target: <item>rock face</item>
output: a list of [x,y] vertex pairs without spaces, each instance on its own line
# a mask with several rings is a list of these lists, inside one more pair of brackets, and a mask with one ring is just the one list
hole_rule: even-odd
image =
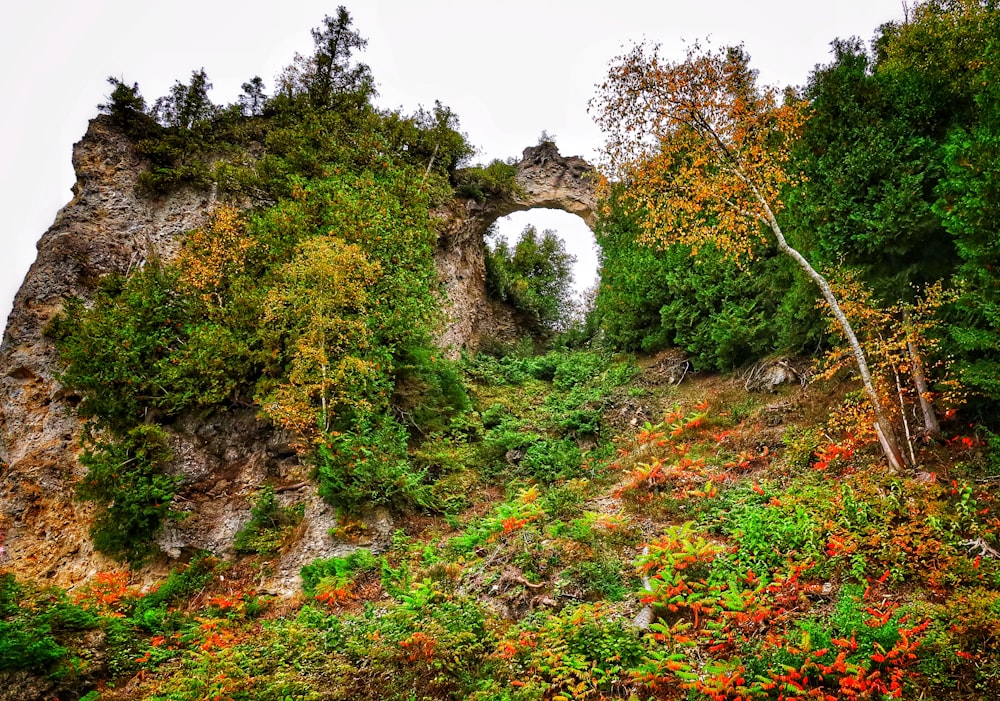
[[538,208],[560,209],[579,216],[592,228],[596,219],[595,170],[580,157],[561,157],[554,143],[545,142],[537,146],[526,148],[518,164],[516,180],[521,192],[514,196],[487,199],[484,203],[469,199],[456,199],[446,211],[439,214],[442,221],[435,259],[439,274],[448,293],[448,325],[441,337],[442,344],[454,352],[463,347],[475,347],[485,338],[501,338],[513,336],[518,330],[509,309],[490,300],[486,289],[484,236],[495,221],[514,212]]
[[[74,149],[73,160],[77,175],[73,197],[38,243],[38,255],[17,295],[0,350],[0,568],[37,580],[65,586],[121,566],[94,552],[88,534],[93,506],[73,499],[74,486],[83,474],[78,458],[81,423],[73,411],[74,399],[58,384],[56,351],[43,331],[67,295],[90,298],[100,277],[113,271],[124,272],[155,256],[168,261],[175,255],[181,233],[203,224],[215,198],[204,191],[181,190],[159,200],[138,196],[136,185],[145,165],[129,141],[104,117],[98,117]],[[160,535],[161,567],[190,550],[206,550],[224,556],[232,554],[232,537],[250,517],[250,497],[264,480],[292,486],[307,479],[286,439],[256,419],[253,409],[237,409],[205,416],[183,418],[171,427],[172,471],[183,479],[175,507],[188,517],[169,524]],[[488,300],[485,283],[483,234],[499,216],[536,207],[557,207],[577,214],[591,224],[595,215],[591,167],[579,158],[562,158],[552,143],[526,149],[517,176],[523,195],[485,203],[457,200],[439,214],[441,235],[435,261],[447,292],[451,323],[443,333],[442,342],[453,349],[474,345],[485,335],[497,335],[514,328],[510,312]],[[299,566],[316,557],[343,553],[345,546],[335,546],[327,532],[336,524],[335,514],[308,485],[281,493],[281,502],[304,502],[306,518],[268,587],[290,594]],[[388,537],[392,526],[385,514],[377,513],[368,518],[373,545]]]
[[130,142],[103,118],[94,119],[85,137],[74,147],[73,160],[77,175],[73,199],[61,210],[53,224],[37,244],[38,255],[16,297],[0,350],[0,531],[6,539],[3,567],[39,580],[65,584],[103,569],[113,569],[112,563],[93,552],[87,533],[92,507],[74,500],[72,486],[82,474],[78,460],[79,422],[55,377],[57,369],[54,347],[42,332],[67,295],[90,296],[99,277],[113,271],[125,271],[155,254],[168,259],[174,252],[177,235],[201,223],[211,203],[209,194],[183,191],[163,200],[142,199],[136,193],[136,183],[143,164]]

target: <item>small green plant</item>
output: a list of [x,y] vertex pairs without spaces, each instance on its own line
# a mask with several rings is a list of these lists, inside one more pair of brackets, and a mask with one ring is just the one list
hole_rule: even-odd
[[304,515],[305,504],[300,504],[284,507],[278,505],[273,486],[267,485],[260,491],[251,511],[251,519],[237,534],[234,540],[234,549],[237,553],[269,555],[278,551],[291,531],[300,523]]
[[631,587],[621,562],[608,556],[597,560],[585,560],[572,565],[563,571],[560,577],[559,590],[576,598],[588,601],[600,601],[619,602],[624,600],[631,591]]
[[379,568],[381,561],[368,550],[359,549],[346,556],[318,559],[302,567],[300,573],[305,594],[327,604],[340,604],[353,597],[352,580],[354,576],[367,572],[373,572]]
[[222,567],[217,559],[206,553],[199,553],[186,565],[173,569],[163,582],[153,591],[136,600],[128,618],[139,628],[153,634],[162,634],[176,631],[183,621],[183,616],[176,614],[170,610],[171,606],[180,604],[204,588],[219,572]]

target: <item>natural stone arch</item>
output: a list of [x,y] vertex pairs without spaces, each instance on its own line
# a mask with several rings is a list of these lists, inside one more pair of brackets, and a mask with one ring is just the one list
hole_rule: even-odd
[[435,259],[439,275],[446,292],[445,309],[447,325],[438,341],[454,354],[463,348],[476,347],[483,338],[500,338],[513,336],[517,329],[510,309],[489,299],[486,288],[484,236],[496,220],[515,212],[540,208],[559,209],[578,216],[592,229],[596,221],[595,168],[578,156],[562,157],[553,142],[545,142],[537,146],[526,148],[517,166],[518,193],[488,198],[484,202],[457,197],[441,215],[442,221]]

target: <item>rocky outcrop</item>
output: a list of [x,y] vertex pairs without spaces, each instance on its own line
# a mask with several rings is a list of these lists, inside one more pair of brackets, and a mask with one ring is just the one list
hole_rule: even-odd
[[112,271],[124,272],[155,255],[168,260],[175,252],[178,234],[201,223],[211,203],[210,194],[184,190],[158,201],[140,197],[135,186],[144,164],[128,140],[104,117],[93,120],[85,137],[74,146],[73,161],[77,176],[73,199],[61,211],[37,245],[38,255],[16,296],[0,350],[0,531],[5,539],[4,561],[0,565],[27,577],[66,584],[112,565],[94,553],[86,533],[91,507],[73,499],[73,485],[82,474],[77,458],[80,424],[58,381],[55,350],[43,331],[66,295],[90,296],[99,278]]
[[457,199],[444,211],[439,213],[441,234],[435,256],[438,271],[447,292],[446,308],[448,323],[441,336],[441,343],[453,353],[464,347],[476,347],[484,338],[510,338],[518,332],[510,309],[491,300],[486,289],[484,236],[495,221],[512,213],[537,208],[560,209],[579,216],[592,228],[596,219],[595,170],[580,157],[562,157],[553,142],[545,142],[537,146],[526,148],[516,166],[518,191],[507,196],[489,198],[483,202],[472,199]]
[[[73,161],[78,175],[73,197],[38,243],[38,255],[16,297],[0,350],[0,567],[33,579],[66,586],[119,566],[94,552],[87,532],[94,513],[91,505],[74,499],[74,486],[84,474],[78,459],[81,425],[73,409],[75,401],[58,383],[56,352],[44,330],[67,296],[92,297],[97,281],[108,272],[127,272],[155,256],[168,262],[176,253],[181,234],[203,223],[214,202],[211,193],[184,189],[154,200],[137,192],[138,177],[146,165],[129,140],[104,117],[98,117],[74,149]],[[259,420],[251,407],[182,418],[169,427],[174,473],[183,479],[174,507],[187,517],[168,524],[160,536],[161,568],[192,550],[207,550],[222,556],[231,555],[234,534],[249,520],[252,497],[263,481],[293,485],[308,479],[285,439]],[[458,200],[439,214],[441,235],[435,259],[448,296],[450,321],[442,340],[453,348],[476,344],[481,337],[513,328],[510,313],[488,301],[485,285],[483,234],[499,216],[535,207],[559,207],[593,222],[594,198],[589,166],[579,158],[562,158],[552,143],[526,149],[517,169],[518,195],[483,202]],[[300,566],[315,557],[344,553],[328,536],[337,516],[309,487],[281,492],[281,502],[304,503],[307,514],[294,542],[265,586],[290,594]],[[376,545],[392,531],[387,515],[375,512],[369,519],[369,537]]]

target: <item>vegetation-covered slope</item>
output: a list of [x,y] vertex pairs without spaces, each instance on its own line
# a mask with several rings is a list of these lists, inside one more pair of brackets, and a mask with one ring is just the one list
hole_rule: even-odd
[[[615,363],[593,353],[556,351],[540,357],[480,357],[463,365],[474,403],[465,418],[481,437],[471,445],[444,437],[422,447],[418,458],[449,466],[451,479],[462,484],[444,516],[415,513],[399,519],[390,549],[316,560],[302,569],[303,600],[288,602],[261,591],[257,583],[277,549],[293,537],[297,521],[265,491],[241,537],[244,552],[260,552],[232,563],[199,556],[150,593],[129,588],[127,569],[104,573],[69,596],[6,579],[4,667],[47,672],[56,687],[98,690],[102,699],[771,698],[821,693],[821,698],[920,698],[989,698],[999,672],[994,628],[1000,620],[1000,562],[996,558],[996,456],[979,435],[963,435],[920,453],[928,473],[895,476],[878,467],[878,453],[831,442],[827,416],[844,390],[839,384],[787,385],[777,394],[747,394],[741,378],[681,377],[676,355]],[[338,539],[364,539],[363,523],[344,518]]]

